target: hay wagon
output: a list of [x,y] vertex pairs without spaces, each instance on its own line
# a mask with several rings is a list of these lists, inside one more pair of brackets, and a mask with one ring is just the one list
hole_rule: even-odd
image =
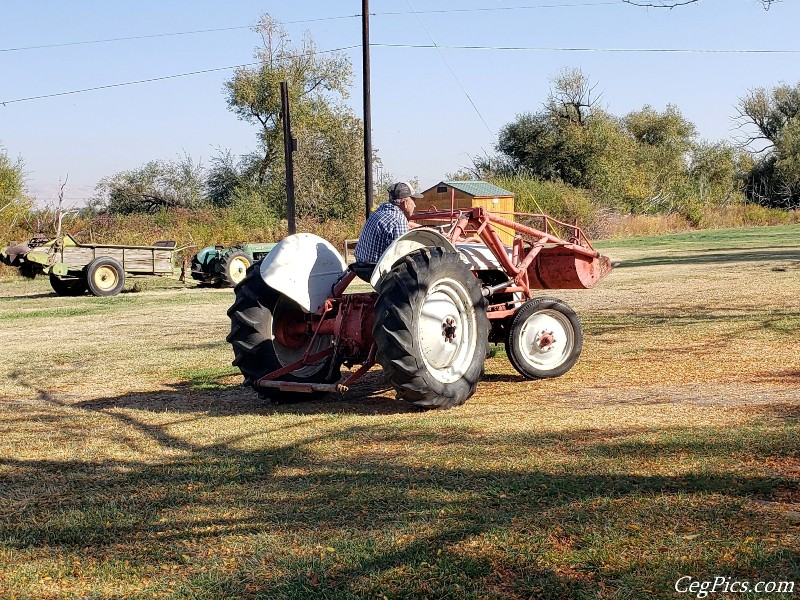
[[87,291],[96,296],[112,296],[118,294],[124,286],[127,274],[132,276],[149,275],[162,276],[175,274],[177,249],[174,241],[159,241],[150,246],[137,246],[106,244],[80,244],[69,234],[49,240],[37,235],[26,244],[12,244],[0,254],[1,262],[19,268],[22,275],[33,278],[38,274],[49,274],[51,286],[58,295],[77,296]]

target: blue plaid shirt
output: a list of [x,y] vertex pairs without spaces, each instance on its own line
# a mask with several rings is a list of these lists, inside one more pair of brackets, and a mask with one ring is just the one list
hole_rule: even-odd
[[361,233],[355,252],[355,257],[357,262],[376,263],[391,243],[409,230],[407,218],[399,207],[389,202],[384,202],[369,217]]

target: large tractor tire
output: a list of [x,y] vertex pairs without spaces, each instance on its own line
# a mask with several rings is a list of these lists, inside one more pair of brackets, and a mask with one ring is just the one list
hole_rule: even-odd
[[[231,320],[231,330],[226,339],[232,346],[234,354],[233,366],[238,367],[245,379],[244,383],[253,387],[261,396],[277,400],[309,399],[310,394],[282,392],[274,388],[258,388],[255,383],[265,375],[301,358],[311,342],[311,336],[298,336],[302,328],[296,326],[303,322],[304,313],[299,305],[289,298],[266,285],[261,277],[258,265],[249,269],[246,276],[235,288],[235,302],[227,312]],[[281,380],[306,383],[333,383],[341,377],[340,367],[331,365],[332,357],[328,357],[315,364],[306,366],[280,378]],[[320,352],[332,344],[332,336],[318,336],[310,353]]]
[[245,278],[247,270],[253,263],[252,257],[243,251],[234,251],[229,253],[224,260],[221,280],[223,285],[229,287],[234,287]]
[[89,290],[94,296],[112,296],[116,295],[123,289],[125,282],[125,273],[120,263],[115,259],[108,257],[99,257],[92,260],[86,267],[86,279]]
[[530,300],[521,306],[512,319],[508,331],[506,351],[511,363],[520,374],[529,379],[538,379],[559,377],[569,371],[576,363],[581,353],[583,338],[581,324],[575,312],[564,302],[555,298],[544,297]]
[[49,276],[51,286],[55,293],[60,296],[79,296],[87,291],[87,282],[83,275],[77,276],[61,276],[50,273]]
[[438,248],[426,248],[412,252],[399,261],[381,281],[376,306],[376,322],[373,333],[377,348],[377,359],[386,372],[399,397],[420,407],[446,409],[463,404],[474,393],[481,374],[488,347],[488,319],[479,281],[457,255]]

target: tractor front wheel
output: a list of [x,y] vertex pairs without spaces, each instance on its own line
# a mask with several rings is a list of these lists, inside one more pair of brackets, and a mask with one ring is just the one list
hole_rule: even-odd
[[51,286],[55,293],[60,296],[78,296],[83,294],[87,289],[87,282],[85,278],[82,274],[78,276],[61,276],[50,273],[49,277]]
[[[246,276],[235,288],[235,302],[227,312],[231,322],[231,329],[226,339],[232,346],[234,357],[232,364],[238,367],[245,379],[245,384],[252,386],[261,394],[277,400],[299,399],[311,397],[307,394],[284,392],[271,388],[260,388],[255,383],[265,375],[301,359],[312,340],[304,327],[304,312],[298,304],[265,284],[257,266],[249,269]],[[341,371],[330,363],[333,358],[329,356],[316,363],[302,367],[280,378],[280,380],[305,383],[332,383],[340,379]],[[309,354],[321,352],[332,345],[332,336],[318,336]]]
[[253,263],[252,257],[243,251],[232,251],[225,257],[223,265],[222,280],[223,284],[229,287],[234,287],[245,278],[247,270]]
[[114,259],[109,257],[100,257],[92,260],[86,267],[86,279],[89,290],[94,296],[113,296],[119,293],[123,289],[125,282],[125,273],[120,263]]
[[377,359],[386,372],[399,397],[420,407],[446,409],[463,404],[475,392],[481,373],[488,346],[488,322],[484,300],[478,280],[456,254],[444,252],[441,248],[426,248],[412,252],[399,261],[382,280],[376,305],[376,322],[373,333],[377,348]]
[[532,299],[522,305],[511,320],[506,341],[506,352],[511,363],[520,374],[529,379],[538,379],[559,377],[569,371],[577,361],[581,353],[583,338],[581,324],[575,312],[564,302],[555,298],[544,298]]

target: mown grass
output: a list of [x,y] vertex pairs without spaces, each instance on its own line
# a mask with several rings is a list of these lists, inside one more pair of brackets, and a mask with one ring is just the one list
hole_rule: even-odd
[[[225,338],[231,290],[173,289],[121,295],[113,299],[56,298],[43,281],[0,284],[0,314],[82,306],[101,310],[60,319],[14,319],[0,327],[0,598],[670,598],[678,577],[800,581],[800,426],[800,333],[798,241],[776,229],[695,241],[654,239],[605,247],[621,266],[595,290],[558,293],[576,308],[587,332],[581,362],[562,379],[522,382],[501,351],[487,361],[485,379],[466,406],[445,412],[420,412],[395,399],[376,369],[343,397],[281,405],[265,403],[239,384]],[[775,254],[759,252],[760,239],[782,240]]]

